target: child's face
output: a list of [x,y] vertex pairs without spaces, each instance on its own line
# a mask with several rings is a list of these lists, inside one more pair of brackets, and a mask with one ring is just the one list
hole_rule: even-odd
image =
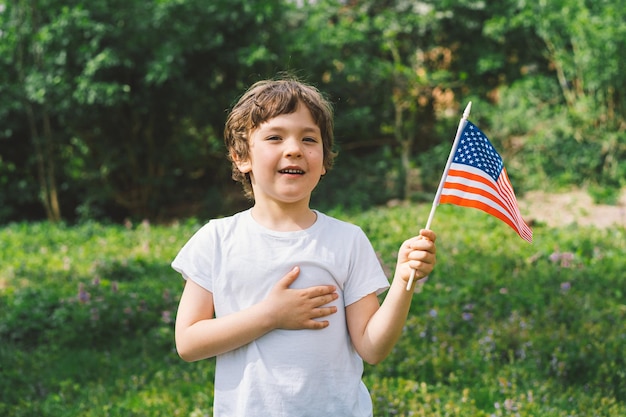
[[320,130],[314,121],[309,110],[304,105],[300,104],[294,113],[280,115],[267,121],[251,132],[250,137],[249,159],[237,161],[237,166],[242,173],[249,173],[256,203],[271,201],[278,203],[296,203],[300,202],[308,204],[311,193],[326,170],[323,164],[323,144]]

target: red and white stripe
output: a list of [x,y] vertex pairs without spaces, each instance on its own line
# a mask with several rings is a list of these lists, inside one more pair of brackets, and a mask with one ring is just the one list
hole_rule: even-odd
[[444,184],[439,202],[480,209],[498,218],[509,225],[526,241],[532,242],[532,231],[522,218],[513,189],[505,169],[503,168],[497,181],[482,170],[463,164],[452,163]]

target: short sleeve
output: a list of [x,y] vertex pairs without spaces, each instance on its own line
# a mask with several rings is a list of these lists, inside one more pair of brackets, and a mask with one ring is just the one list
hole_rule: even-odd
[[172,268],[181,274],[184,279],[190,279],[208,291],[213,292],[213,283],[215,255],[217,236],[216,229],[213,223],[209,222],[196,232],[182,248],[177,255],[171,264]]
[[347,306],[372,293],[378,295],[388,289],[390,285],[388,279],[385,275],[381,264],[369,240],[363,231],[359,228],[357,228],[352,240],[352,246],[349,270],[349,277],[346,282],[344,290],[345,304]]

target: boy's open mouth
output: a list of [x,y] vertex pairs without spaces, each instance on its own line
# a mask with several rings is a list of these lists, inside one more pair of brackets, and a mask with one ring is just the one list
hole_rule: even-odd
[[280,172],[278,173],[287,174],[296,174],[300,175],[304,174],[304,171],[299,169],[282,169],[278,171]]

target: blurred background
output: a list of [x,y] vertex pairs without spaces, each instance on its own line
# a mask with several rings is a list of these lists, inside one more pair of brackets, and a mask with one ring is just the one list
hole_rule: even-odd
[[471,120],[482,128],[503,156],[517,192],[584,186],[597,202],[614,203],[626,181],[626,22],[626,4],[620,0],[482,0],[374,1],[206,0],[0,0],[0,223],[28,220],[66,221],[144,219],[159,222],[191,216],[207,218],[232,212],[249,204],[230,177],[230,165],[225,156],[222,132],[227,111],[251,83],[287,72],[317,86],[330,97],[336,112],[337,163],[313,196],[316,208],[360,209],[394,200],[431,201],[466,102],[473,101]]

